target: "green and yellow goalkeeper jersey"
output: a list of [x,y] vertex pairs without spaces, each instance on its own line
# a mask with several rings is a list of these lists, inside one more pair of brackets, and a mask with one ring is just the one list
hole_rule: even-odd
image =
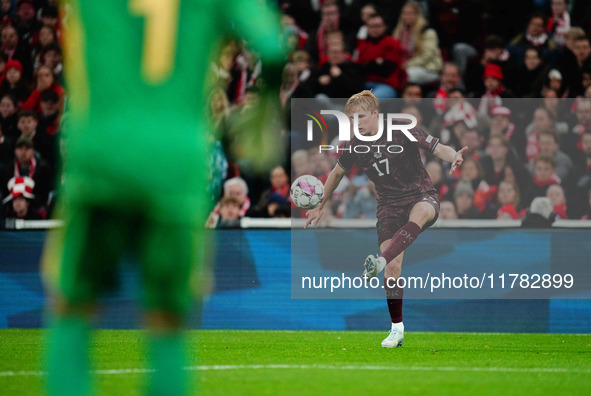
[[[222,33],[230,29],[242,35],[261,56],[263,62],[278,63],[282,57],[278,15],[261,0],[68,0],[65,4],[66,87],[68,98],[68,124],[65,147],[66,190],[84,199],[95,200],[124,198],[133,194],[152,194],[163,198],[186,194],[189,201],[200,197],[207,191],[202,184],[206,173],[207,153],[207,97],[204,91],[212,51]],[[177,211],[191,210],[190,206],[182,205]]]

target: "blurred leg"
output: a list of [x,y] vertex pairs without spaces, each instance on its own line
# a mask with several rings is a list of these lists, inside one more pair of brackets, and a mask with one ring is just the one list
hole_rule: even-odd
[[197,239],[195,232],[186,225],[154,223],[144,228],[141,238],[140,258],[142,263],[143,299],[148,313],[146,319],[149,332],[149,345],[150,361],[154,372],[149,381],[147,394],[151,396],[181,396],[187,394],[189,378],[188,373],[184,368],[187,364],[187,353],[185,349],[182,328],[185,317],[192,304],[192,296],[196,283],[195,270],[197,266],[195,251]]
[[46,356],[46,363],[48,371],[47,384],[49,396],[83,396],[90,395],[91,391],[89,370],[90,366],[88,355],[90,324],[90,309],[72,306],[64,302],[59,302],[60,307],[56,311],[51,319],[51,328],[49,332]]
[[148,344],[149,358],[151,363],[151,367],[155,370],[150,379],[147,394],[150,396],[181,396],[187,394],[188,388],[188,374],[184,368],[187,363],[186,349],[184,345],[184,340],[181,328],[181,321],[180,317],[163,311],[152,311],[146,314],[146,321],[149,332]]
[[91,394],[88,351],[91,318],[94,311],[94,301],[101,291],[114,288],[116,281],[115,275],[119,258],[127,244],[128,236],[125,220],[109,211],[78,207],[71,205],[64,217],[64,227],[49,236],[43,259],[43,275],[52,302],[49,335],[46,348],[47,388],[50,396],[85,396]]

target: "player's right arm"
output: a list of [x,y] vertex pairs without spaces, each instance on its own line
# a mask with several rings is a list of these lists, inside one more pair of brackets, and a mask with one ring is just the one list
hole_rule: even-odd
[[[346,170],[337,163],[331,172],[325,184],[325,195],[323,200],[319,206],[313,209],[308,211],[306,215],[308,219],[305,225],[305,229],[311,224],[316,227],[322,218],[324,214],[324,207],[331,198],[333,193],[346,173]],[[313,224],[311,223],[316,220]]]

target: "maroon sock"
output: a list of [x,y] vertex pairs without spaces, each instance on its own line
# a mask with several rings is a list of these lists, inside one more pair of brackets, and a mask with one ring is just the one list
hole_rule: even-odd
[[417,224],[409,221],[401,228],[396,232],[386,249],[382,252],[381,256],[385,258],[387,263],[391,261],[395,258],[407,248],[408,248],[413,241],[417,238],[421,231],[421,227]]
[[391,286],[389,286],[386,278],[384,278],[384,286],[386,293],[387,304],[388,308],[391,318],[392,323],[397,323],[402,322],[402,309],[403,289],[398,287],[392,279],[390,282]]

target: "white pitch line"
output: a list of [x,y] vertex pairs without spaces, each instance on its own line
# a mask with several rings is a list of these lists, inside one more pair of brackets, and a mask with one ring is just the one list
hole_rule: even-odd
[[[258,365],[213,365],[191,366],[183,368],[188,371],[245,370],[271,369],[291,369],[350,370],[363,370],[386,371],[390,370],[403,371],[447,371],[484,372],[505,372],[528,373],[591,373],[591,369],[563,368],[522,368],[500,367],[443,367],[439,366],[435,367],[423,366],[374,366],[370,365],[366,366],[360,365],[304,365],[282,364],[262,364]],[[104,375],[138,374],[151,373],[154,369],[137,368],[131,368],[127,369],[104,369],[92,370],[93,374]],[[33,376],[42,376],[47,374],[43,371],[4,371],[0,373],[0,377]]]

